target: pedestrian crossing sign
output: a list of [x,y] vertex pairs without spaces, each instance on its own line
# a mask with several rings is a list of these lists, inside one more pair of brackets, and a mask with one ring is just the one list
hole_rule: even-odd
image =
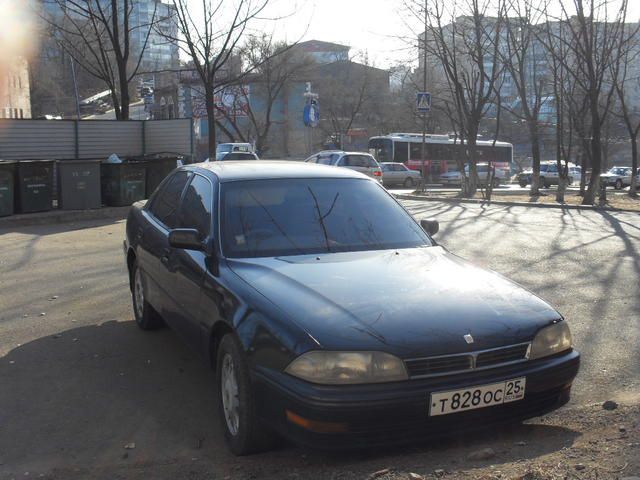
[[418,92],[416,96],[416,108],[418,112],[429,112],[431,105],[431,94],[428,92]]

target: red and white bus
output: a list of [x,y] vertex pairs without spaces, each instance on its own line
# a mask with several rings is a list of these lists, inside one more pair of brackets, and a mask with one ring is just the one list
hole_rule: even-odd
[[[375,157],[378,162],[397,162],[405,164],[409,169],[422,170],[422,133],[392,133],[388,135],[371,137],[368,144],[369,152]],[[426,134],[424,174],[430,174],[435,177],[443,173],[458,169],[457,159],[466,159],[465,151],[468,146],[460,140],[448,135],[442,135]],[[489,162],[497,168],[504,169],[505,173],[509,174],[513,159],[513,147],[510,143],[488,140],[477,140],[475,158],[478,163],[485,163]]]

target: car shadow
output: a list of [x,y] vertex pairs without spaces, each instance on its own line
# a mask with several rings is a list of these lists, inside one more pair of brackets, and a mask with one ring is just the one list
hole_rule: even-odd
[[[488,432],[400,447],[340,452],[317,451],[285,444],[270,452],[238,458],[229,453],[224,443],[223,430],[218,418],[213,374],[203,361],[193,355],[169,329],[143,333],[132,321],[112,321],[97,325],[71,329],[18,346],[0,359],[0,471],[15,475],[28,471],[33,475],[57,473],[50,478],[113,478],[113,471],[128,471],[126,478],[182,478],[186,467],[191,472],[206,472],[206,478],[282,478],[282,470],[311,478],[327,478],[337,471],[349,471],[363,475],[401,463],[410,471],[442,468],[457,469],[536,457],[565,448],[574,442],[579,433],[568,429],[536,423],[492,430]],[[497,457],[486,461],[468,461],[468,452],[489,446],[495,450]],[[516,442],[526,442],[527,446],[516,446]]]

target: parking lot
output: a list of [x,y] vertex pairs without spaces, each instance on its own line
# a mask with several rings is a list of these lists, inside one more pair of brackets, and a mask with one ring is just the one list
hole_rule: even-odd
[[[364,478],[392,462],[432,469],[494,441],[481,435],[443,445],[417,446],[401,451],[331,455],[286,445],[275,451],[239,460],[227,452],[216,417],[212,372],[167,329],[148,333],[140,331],[133,321],[125,266],[122,254],[124,220],[102,220],[67,224],[0,229],[0,380],[0,478],[36,477],[61,478],[284,478]],[[507,276],[548,300],[569,320],[583,363],[568,410],[610,399],[632,405],[640,402],[640,219],[639,214],[498,206],[462,205],[408,201],[404,204],[418,218],[435,217],[442,225],[436,239],[453,252]],[[542,455],[568,447],[576,437],[569,428],[565,431],[545,430],[539,420],[533,426],[500,432],[512,443],[518,440],[540,444],[523,457]]]

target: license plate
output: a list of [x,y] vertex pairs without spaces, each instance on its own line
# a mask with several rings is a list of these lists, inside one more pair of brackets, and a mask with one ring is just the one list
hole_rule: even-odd
[[429,415],[434,416],[454,413],[497,405],[522,400],[525,394],[526,377],[519,378],[497,383],[444,392],[431,393]]

